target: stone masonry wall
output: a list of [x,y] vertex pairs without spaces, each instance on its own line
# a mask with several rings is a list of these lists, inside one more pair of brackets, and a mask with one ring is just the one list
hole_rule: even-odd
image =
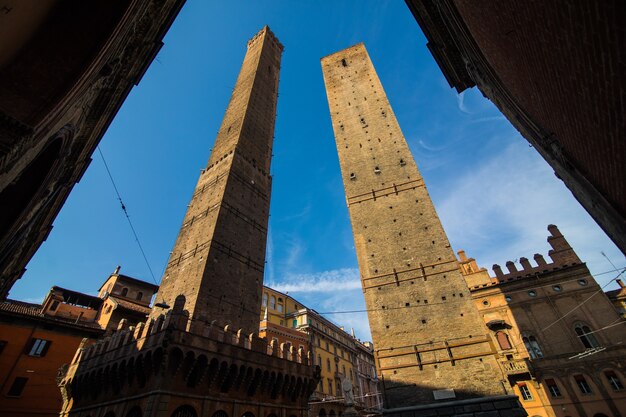
[[[258,316],[263,278],[271,186],[270,167],[282,46],[266,26],[248,42],[248,50],[207,166],[201,173],[164,275],[156,302],[171,305],[180,294],[185,296],[189,314],[199,320],[226,322],[249,333],[258,330]],[[154,310],[153,317],[161,312]]]
[[453,389],[457,399],[503,394],[502,378],[494,357],[494,351],[457,265],[456,259],[420,174],[363,43],[322,58],[322,65],[348,206],[353,230],[362,283],[376,354],[377,365],[383,382],[385,408],[429,403],[435,401],[435,391]]

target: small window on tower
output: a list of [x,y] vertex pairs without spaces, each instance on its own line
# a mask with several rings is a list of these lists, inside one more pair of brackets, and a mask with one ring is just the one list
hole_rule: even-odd
[[345,59],[343,59],[341,60],[342,66],[347,67],[347,63]]

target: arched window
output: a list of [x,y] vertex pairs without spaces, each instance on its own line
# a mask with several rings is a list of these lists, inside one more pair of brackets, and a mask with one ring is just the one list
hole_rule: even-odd
[[579,375],[574,375],[574,379],[580,390],[582,394],[591,394],[592,390],[590,386],[583,375],[577,374]]
[[576,324],[575,327],[575,331],[584,347],[588,349],[598,347],[599,345],[598,341],[592,333],[591,329],[587,325],[581,324]]
[[327,358],[327,371],[331,371],[331,366],[330,359]]
[[317,359],[318,365],[321,369],[322,365],[322,360],[321,355],[318,354]]
[[124,287],[121,292],[122,297],[123,296],[127,296],[128,292],[128,288]]
[[262,307],[267,307],[268,298],[268,294],[267,293],[263,293],[262,296]]
[[624,389],[624,386],[621,381],[617,374],[614,371],[610,370],[609,371],[605,371],[604,374],[608,381],[611,387],[614,391],[619,391]]
[[223,410],[219,410],[215,412],[214,412],[212,416],[213,417],[228,417],[228,414]]
[[240,417],[255,417],[253,413],[251,412],[246,412]]
[[196,412],[194,408],[192,406],[188,405],[184,405],[179,407],[171,414],[171,417],[198,417]]
[[538,342],[534,336],[529,335],[527,336],[523,336],[522,340],[529,354],[531,359],[543,358],[543,354]]
[[143,293],[142,292],[138,292],[136,298],[136,300],[142,300],[143,296]]
[[326,417],[326,412],[324,408],[321,408],[319,412],[319,417]]
[[276,298],[273,296],[271,296],[270,299],[270,309],[275,310],[276,308]]
[[500,331],[497,331],[495,335],[499,345],[502,350],[507,350],[512,349],[512,347],[510,343],[508,335],[504,332]]

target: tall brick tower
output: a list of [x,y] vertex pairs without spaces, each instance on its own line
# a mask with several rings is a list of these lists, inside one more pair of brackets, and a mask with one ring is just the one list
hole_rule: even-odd
[[[248,333],[258,330],[266,246],[271,186],[270,168],[282,46],[266,26],[248,42],[248,49],[207,166],[201,174],[164,274],[156,302],[172,306],[176,297],[182,295],[186,298],[185,309],[192,318],[205,321],[209,319],[231,324],[235,328],[241,328]],[[156,307],[151,316],[156,316],[163,311]]]
[[362,284],[374,343],[377,366],[383,381],[385,408],[392,408],[432,403],[442,399],[455,400],[506,394],[486,329],[472,301],[466,284],[457,266],[456,258],[378,77],[363,44],[359,44],[323,58],[321,62],[358,259]]
[[271,182],[269,174],[282,45],[266,26],[248,42],[248,50],[207,167],[202,171],[169,262],[149,320],[134,327],[122,320],[114,334],[93,345],[81,347],[59,380],[64,402],[61,416],[103,415],[157,417],[227,417],[276,416],[307,417],[308,399],[319,382],[319,368],[314,367],[304,349],[259,338],[258,330]]

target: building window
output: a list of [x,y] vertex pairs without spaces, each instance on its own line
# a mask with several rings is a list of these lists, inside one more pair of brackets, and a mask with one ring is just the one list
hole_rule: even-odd
[[321,369],[322,367],[322,360],[321,355],[318,354],[317,359],[318,365]]
[[44,357],[46,354],[52,342],[47,340],[42,339],[38,339],[32,338],[27,346],[28,355],[36,357]]
[[54,300],[51,305],[50,309],[51,311],[55,311],[57,308],[59,304],[59,301],[58,300]]
[[121,292],[121,296],[127,296],[128,292],[128,288],[124,287]]
[[16,377],[6,395],[10,397],[20,397],[26,384],[28,380],[28,378],[20,377]]
[[274,296],[271,296],[270,299],[270,309],[275,310],[276,308],[276,300]]
[[533,400],[533,397],[529,388],[525,383],[521,383],[517,385],[519,389],[523,400],[528,401]]
[[505,297],[505,301],[510,302],[512,300],[511,296],[507,295]]
[[282,313],[283,311],[283,304],[280,304],[280,302],[277,306],[277,311]]
[[298,321],[297,319],[293,319],[292,323],[292,327],[295,328],[299,327],[298,326]]
[[267,307],[268,298],[268,294],[267,293],[263,293],[262,298],[262,307]]
[[332,395],[333,395],[333,388],[332,379],[328,379],[328,386],[329,394]]
[[605,371],[604,373],[611,386],[613,390],[617,391],[625,389],[621,381],[617,375],[614,371]]
[[321,347],[321,338],[318,337],[317,340],[317,346],[320,347]]
[[319,391],[323,393],[324,391],[324,384],[323,379],[320,379],[319,387]]
[[555,285],[552,287],[555,292],[561,292],[562,290],[562,289],[561,285]]
[[579,285],[584,286],[586,286],[588,283],[589,282],[585,279],[579,279],[578,281]]
[[280,325],[283,326],[284,324],[284,320],[280,320]]
[[337,356],[337,347],[335,346],[333,346],[335,356],[336,354]]
[[543,354],[538,342],[534,336],[524,336],[522,339],[525,346],[529,354],[531,359],[543,358]]
[[508,335],[504,332],[500,331],[497,331],[495,335],[499,345],[502,350],[507,350],[512,349],[512,347],[510,343]]
[[575,331],[584,347],[588,349],[598,347],[599,345],[596,338],[592,333],[591,329],[587,326],[583,324],[577,324],[575,327]]
[[8,342],[4,340],[0,340],[0,354],[1,354],[8,343]]
[[346,373],[346,370],[345,365],[342,365],[342,373],[345,377]]
[[138,301],[142,300],[143,297],[143,293],[142,292],[138,292],[136,298],[136,300],[140,300]]
[[545,379],[545,383],[552,397],[560,397],[562,396],[558,387],[555,380],[553,379]]
[[574,375],[574,378],[582,394],[591,394],[592,392],[591,388],[587,381],[586,380],[583,375]]
[[330,373],[331,369],[331,364],[330,359],[327,358],[327,371],[329,371]]
[[535,290],[530,290],[529,289],[528,294],[530,297],[535,297],[537,294]]
[[329,345],[329,343],[327,342],[325,343],[326,351],[330,352]]

